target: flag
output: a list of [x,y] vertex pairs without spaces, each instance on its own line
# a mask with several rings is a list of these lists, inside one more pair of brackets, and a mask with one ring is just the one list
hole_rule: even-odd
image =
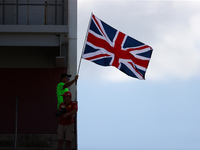
[[149,46],[139,41],[138,41],[131,37],[115,29],[104,22],[92,14],[89,26],[88,28],[87,35],[82,55],[82,58],[93,62],[99,65],[104,66],[113,66],[117,68],[129,76],[143,80],[145,79],[145,75],[151,56],[153,49]]

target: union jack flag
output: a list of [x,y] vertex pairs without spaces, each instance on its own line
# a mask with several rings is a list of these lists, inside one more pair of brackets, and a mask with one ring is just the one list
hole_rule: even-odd
[[145,75],[151,56],[153,50],[150,46],[146,45],[143,43],[134,39],[127,35],[115,29],[104,22],[92,14],[89,27],[87,33],[87,38],[84,47],[82,57],[83,58],[90,61],[102,66],[113,66],[117,68],[129,76],[137,78],[143,80],[145,79]]

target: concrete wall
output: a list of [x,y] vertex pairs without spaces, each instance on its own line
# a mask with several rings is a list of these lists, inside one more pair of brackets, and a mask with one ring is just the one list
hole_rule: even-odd
[[60,50],[59,52],[59,47],[38,47],[16,46],[18,47],[10,46],[3,46],[1,47],[0,48],[0,68],[56,68],[56,56],[59,56]]

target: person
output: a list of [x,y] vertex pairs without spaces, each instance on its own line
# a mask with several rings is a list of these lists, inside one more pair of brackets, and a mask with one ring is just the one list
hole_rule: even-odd
[[66,113],[60,115],[59,120],[58,131],[57,129],[58,135],[58,140],[59,138],[57,150],[63,150],[63,144],[65,139],[66,143],[66,150],[71,150],[71,144],[74,134],[74,121],[75,121],[74,117],[77,112],[78,109],[77,102],[70,101],[72,96],[71,94],[68,90],[68,92],[66,92],[62,95],[64,100],[64,102],[59,105],[59,111],[64,108],[66,109]]
[[68,87],[70,87],[73,83],[77,82],[78,76],[77,74],[74,79],[75,80],[73,80],[69,82],[69,80],[71,76],[71,75],[66,74],[68,73],[63,73],[60,78],[60,84],[59,82],[56,89],[57,99],[58,100],[57,107],[58,110],[60,103],[64,102],[63,101],[63,97],[60,95],[62,95],[66,92],[68,91]]

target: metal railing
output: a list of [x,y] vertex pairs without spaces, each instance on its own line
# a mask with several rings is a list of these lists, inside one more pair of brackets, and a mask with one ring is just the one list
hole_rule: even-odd
[[15,115],[15,150],[17,150],[17,127],[18,113],[18,98],[16,98],[16,102]]
[[25,1],[28,3],[20,3],[19,0],[16,0],[16,2],[10,3],[6,3],[6,0],[2,0],[2,3],[0,3],[0,6],[2,6],[2,16],[0,16],[1,19],[2,17],[2,24],[4,25],[6,24],[5,21],[6,14],[5,9],[7,6],[16,6],[15,19],[16,25],[18,25],[19,15],[19,6],[28,6],[26,7],[33,6],[44,6],[44,21],[45,23],[43,24],[47,25],[46,19],[47,13],[47,7],[50,6],[54,6],[55,8],[55,25],[57,25],[58,18],[57,17],[58,8],[57,8],[58,6],[62,7],[62,15],[61,17],[62,21],[61,21],[63,26],[64,24],[65,8],[65,0],[59,0],[62,1],[59,5],[58,0],[55,0],[55,3],[48,3],[47,0],[44,1],[44,3],[29,3],[29,0]]

